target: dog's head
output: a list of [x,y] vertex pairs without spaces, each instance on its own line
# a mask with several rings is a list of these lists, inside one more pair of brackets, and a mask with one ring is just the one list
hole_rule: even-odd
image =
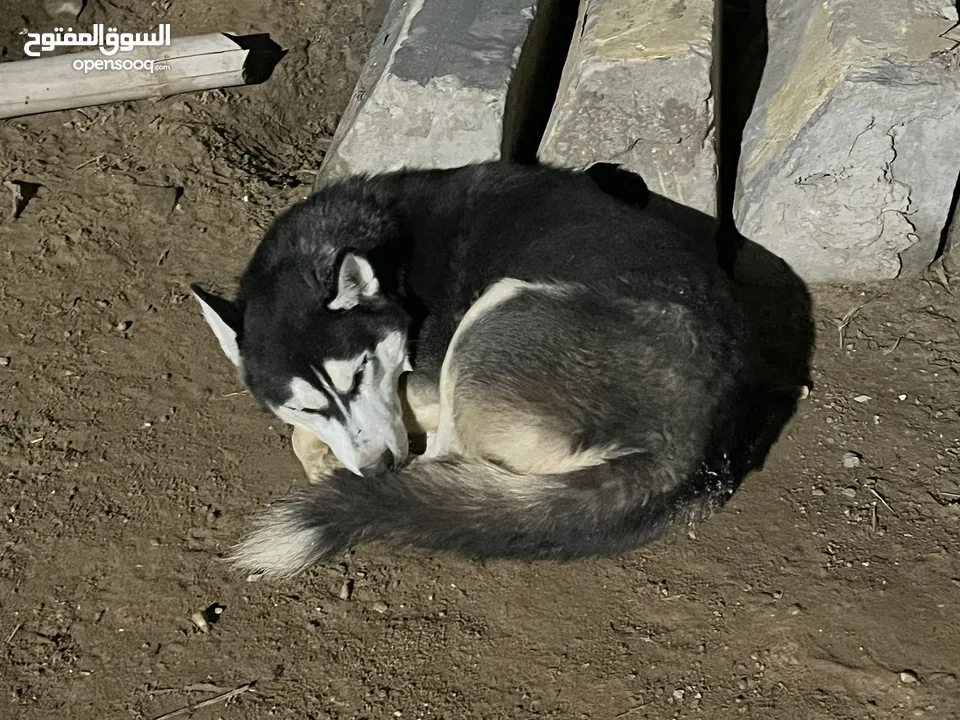
[[384,293],[372,266],[364,255],[349,252],[331,260],[326,273],[281,264],[244,281],[240,300],[231,302],[193,286],[193,293],[227,357],[240,369],[242,378],[254,397],[284,422],[305,428],[327,443],[340,462],[357,475],[372,474],[397,466],[407,458],[408,440],[398,388],[400,374],[410,369],[407,352],[408,316],[399,303]]

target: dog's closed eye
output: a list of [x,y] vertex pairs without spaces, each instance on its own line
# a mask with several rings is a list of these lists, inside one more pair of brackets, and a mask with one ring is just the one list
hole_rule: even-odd
[[323,415],[327,414],[328,410],[327,409],[305,408],[301,408],[296,411],[304,413],[318,415]]
[[[348,360],[328,360],[323,363],[323,369],[337,393],[345,395],[351,392],[361,381],[370,359],[369,353],[364,353]],[[317,373],[319,378],[324,379],[321,374]]]

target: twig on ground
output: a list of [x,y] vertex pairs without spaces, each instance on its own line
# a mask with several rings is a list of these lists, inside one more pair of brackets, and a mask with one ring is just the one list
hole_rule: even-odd
[[893,517],[898,517],[896,513],[880,493],[873,488],[866,488],[895,516]]
[[103,158],[105,154],[100,154],[81,164],[73,168],[73,171],[77,171],[93,163],[97,162]]
[[903,339],[903,336],[897,338],[895,342],[890,347],[883,350],[882,353],[884,355],[888,355],[894,352],[898,347],[900,343]]
[[839,320],[833,320],[837,326],[840,340],[840,347],[843,348],[844,338],[844,330],[850,323],[860,310],[876,300],[884,293],[878,292],[872,297],[864,301],[850,310]]
[[175,717],[193,712],[199,709],[218,703],[227,701],[236,696],[237,696],[252,689],[254,682],[249,682],[234,689],[196,703],[191,703],[170,712],[154,717],[153,720],[168,720]]
[[12,641],[15,636],[23,626],[23,622],[19,622],[14,628],[12,632],[7,636],[5,643],[8,644]]
[[617,718],[623,718],[628,716],[642,709],[651,703],[647,702],[632,707],[627,710],[620,713],[615,716]]
[[[182,688],[171,687],[167,688],[156,688],[149,691],[153,694],[158,695],[162,695],[174,693],[205,692],[223,693],[228,691],[225,688],[211,683],[203,682],[192,684]],[[256,690],[251,688],[248,692],[252,694],[258,694]]]

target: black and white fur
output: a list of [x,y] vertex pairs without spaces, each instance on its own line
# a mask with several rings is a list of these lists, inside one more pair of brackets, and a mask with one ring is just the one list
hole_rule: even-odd
[[[206,318],[254,396],[295,429],[295,447],[309,472],[309,446],[328,444],[343,466],[273,506],[232,556],[238,566],[278,577],[288,576],[365,540],[459,551],[474,557],[569,558],[620,553],[655,539],[671,522],[691,519],[727,497],[746,473],[766,405],[745,354],[746,327],[724,276],[702,250],[703,239],[603,193],[585,173],[492,163],[449,170],[410,171],[349,179],[317,193],[280,216],[255,252],[233,303],[194,288]],[[427,452],[408,462],[408,433],[427,433]]]

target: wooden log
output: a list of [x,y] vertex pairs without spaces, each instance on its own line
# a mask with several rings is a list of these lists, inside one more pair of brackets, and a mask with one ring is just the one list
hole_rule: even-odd
[[59,56],[0,63],[0,119],[146,98],[159,98],[177,94],[260,83],[266,80],[285,52],[265,34],[239,36],[217,33],[173,39],[168,46],[160,48],[140,47],[108,57],[98,51],[64,54]]

